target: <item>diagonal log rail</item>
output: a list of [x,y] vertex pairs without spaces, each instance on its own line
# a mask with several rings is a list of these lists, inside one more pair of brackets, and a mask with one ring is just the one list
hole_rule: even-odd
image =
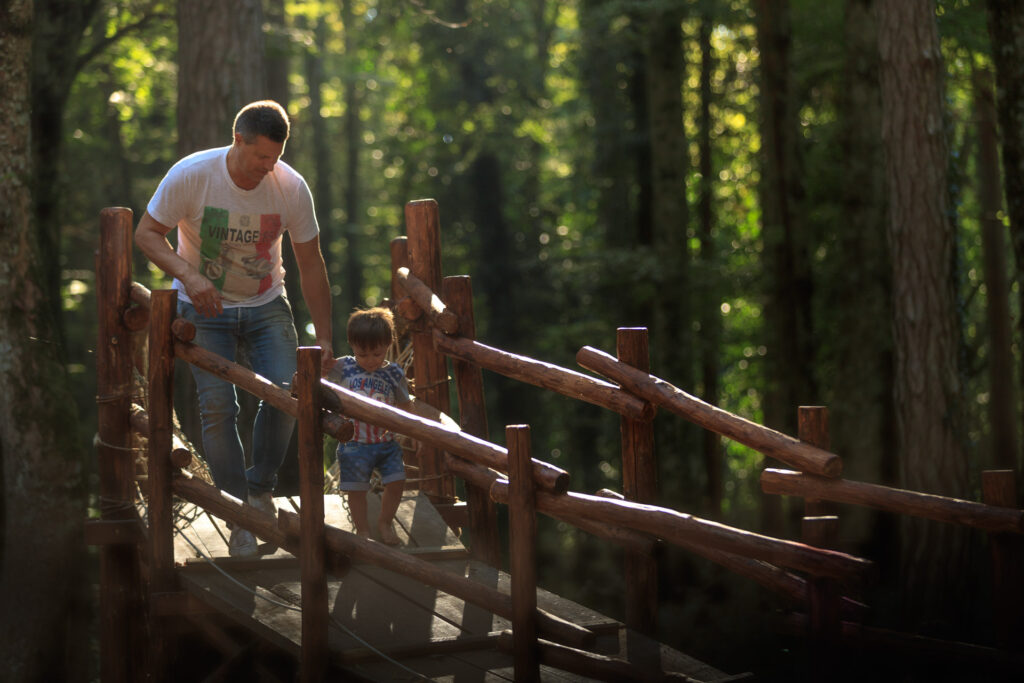
[[842,479],[828,479],[789,470],[767,468],[761,474],[761,488],[765,493],[785,495],[867,506],[883,511],[920,517],[946,523],[963,525],[991,532],[1024,533],[1024,510],[992,506],[977,502]]
[[619,361],[615,357],[587,345],[576,354],[579,365],[619,383],[623,388],[651,402],[664,407],[696,424],[806,472],[832,478],[839,477],[842,472],[842,462],[839,456],[711,405],[654,376]]
[[[427,442],[478,464],[504,472],[508,471],[508,450],[462,431],[455,426],[449,426],[411,414],[347,389],[324,379],[321,384],[325,408],[374,425],[383,427],[418,440]],[[569,476],[567,472],[548,463],[532,458],[534,481],[545,490],[563,492],[568,488]]]
[[[705,545],[713,549],[762,560],[778,566],[801,570],[813,575],[856,580],[874,571],[873,562],[840,552],[816,548],[797,542],[778,539],[738,529],[665,508],[615,499],[570,492],[556,496],[537,491],[537,509],[548,514],[619,525],[657,537],[685,548],[691,548],[695,545]],[[491,487],[491,498],[497,502],[507,504],[509,500],[508,481],[498,480]]]
[[[425,283],[411,273],[409,268],[403,266],[395,270],[396,281],[408,294],[422,312],[425,312],[430,323],[434,327],[448,334],[455,334],[459,328],[459,318]],[[414,320],[420,318],[418,314],[403,311],[403,316],[410,316]]]
[[[192,326],[186,321],[178,318],[173,326],[177,338],[174,344],[175,355],[199,368],[233,383],[285,413],[294,417],[298,415],[298,400],[287,391],[245,367],[227,360],[216,354],[181,339],[188,336],[187,328]],[[341,441],[348,441],[352,437],[353,427],[350,421],[329,413],[323,413],[323,430]]]
[[[474,604],[508,620],[512,619],[512,601],[509,595],[463,576],[434,566],[429,562],[376,542],[360,538],[356,535],[327,524],[325,541],[330,554],[337,554],[348,558],[390,570],[432,586],[464,601]],[[541,609],[537,609],[539,630],[560,642],[582,646],[592,645],[596,636],[591,630],[568,621]],[[299,530],[299,516],[294,512],[278,509],[278,524],[281,532],[288,536],[295,536]]]
[[657,410],[654,405],[608,382],[559,366],[514,354],[462,337],[451,337],[435,329],[433,336],[435,347],[449,356],[473,363],[483,368],[526,383],[553,391],[560,394],[609,409],[631,419],[645,421],[652,420]]

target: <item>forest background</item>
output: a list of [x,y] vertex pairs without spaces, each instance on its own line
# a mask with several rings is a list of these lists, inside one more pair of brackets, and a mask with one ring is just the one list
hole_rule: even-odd
[[[2,224],[0,330],[3,612],[2,650],[15,680],[83,680],[95,672],[94,554],[82,544],[81,521],[97,512],[94,256],[101,208],[127,205],[138,219],[163,173],[184,153],[230,143],[231,118],[245,102],[270,96],[286,105],[294,124],[284,159],[306,176],[313,190],[333,290],[337,340],[351,308],[379,303],[389,294],[389,240],[404,233],[403,204],[432,197],[440,206],[444,273],[471,275],[480,341],[569,368],[582,345],[613,351],[616,327],[649,328],[652,374],[727,410],[795,436],[798,405],[828,406],[832,450],[843,457],[846,478],[977,500],[981,469],[1020,469],[1020,289],[1024,253],[1024,12],[1006,0],[403,0],[5,0],[0,3],[0,108],[7,129],[0,138]],[[879,623],[986,643],[984,539],[932,525],[844,509],[841,549],[879,562],[880,577],[870,601]],[[662,505],[743,528],[796,539],[799,506],[759,493],[760,454],[662,414],[655,422]],[[668,553],[662,561],[659,635],[664,641],[727,670],[756,669],[786,651],[743,650],[778,606],[756,588],[690,556]],[[575,491],[621,488],[618,420],[603,411],[485,374],[491,438],[501,444],[504,424],[530,423],[534,455],[569,470]],[[621,619],[622,555],[606,544],[542,517],[540,582],[544,587]],[[176,382],[182,426],[199,443],[187,371]],[[134,277],[153,289],[170,284],[137,253]],[[303,344],[312,341],[301,296],[292,294]]]

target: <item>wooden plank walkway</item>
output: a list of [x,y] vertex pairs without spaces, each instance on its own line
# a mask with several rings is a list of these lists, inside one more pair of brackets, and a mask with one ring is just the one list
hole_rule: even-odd
[[[356,563],[343,579],[331,578],[328,584],[331,620],[328,636],[335,670],[369,680],[510,681],[514,679],[511,656],[496,649],[499,632],[512,626],[507,620],[444,592],[379,567]],[[183,589],[263,640],[298,659],[301,645],[300,582],[298,561],[287,552],[261,544],[261,556],[253,561],[227,558],[227,528],[223,521],[185,506],[181,512],[175,548]],[[394,524],[404,550],[443,568],[509,593],[510,575],[469,558],[467,551],[423,493],[406,491]],[[681,653],[629,632],[615,620],[544,590],[538,590],[538,607],[599,633],[597,653],[622,657],[628,646],[634,652],[638,644],[656,656],[664,670],[680,672],[698,681],[724,681],[731,677]],[[326,523],[351,532],[352,526],[339,495],[325,495]],[[542,679],[554,681],[593,680],[548,667],[542,667]],[[380,497],[369,494],[371,520],[376,518]],[[288,498],[277,498],[277,507],[296,508]]]

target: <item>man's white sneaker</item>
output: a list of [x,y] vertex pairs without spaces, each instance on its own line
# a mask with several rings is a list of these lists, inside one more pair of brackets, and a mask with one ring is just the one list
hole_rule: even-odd
[[277,515],[277,510],[273,498],[272,493],[268,492],[256,493],[250,492],[248,495],[248,504],[263,512],[273,515],[275,518]]
[[255,536],[249,531],[243,528],[237,526],[231,530],[229,542],[229,554],[231,557],[244,558],[251,558],[258,556],[258,545]]

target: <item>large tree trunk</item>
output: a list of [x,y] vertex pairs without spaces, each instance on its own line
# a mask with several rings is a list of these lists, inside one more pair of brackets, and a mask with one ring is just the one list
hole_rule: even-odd
[[183,156],[202,149],[231,144],[232,123],[239,109],[247,103],[266,97],[262,25],[263,17],[261,0],[178,0],[179,53],[178,58],[178,153]]
[[[929,0],[881,0],[879,4],[883,140],[887,153],[886,171],[890,200],[889,242],[891,250],[895,347],[894,387],[901,487],[928,493],[969,498],[967,458],[962,440],[962,382],[957,360],[960,338],[953,273],[955,236],[948,209],[947,148],[943,103],[943,68],[933,1]],[[906,519],[902,528],[901,572],[906,615],[911,626],[955,625],[957,616],[949,612],[965,602],[948,597],[964,594],[966,534],[956,527]]]
[[[1012,244],[1016,262],[1016,277],[1019,299],[1024,302],[1024,6],[1017,0],[988,0],[987,5],[993,57],[996,73],[998,119],[1002,141],[1002,154],[1005,196]],[[1021,454],[1016,455],[1019,495],[1024,495],[1023,479],[1021,469]],[[1017,322],[1019,335],[1024,335],[1024,315],[1020,315]],[[1024,362],[1020,367],[1020,384],[1024,387]]]
[[[355,24],[351,0],[343,0],[342,5],[342,17],[345,28],[345,59],[348,66],[344,87],[345,115],[344,119],[345,161],[345,189],[344,196],[346,249],[345,264],[345,286],[343,296],[349,308],[365,305],[362,295],[364,281],[363,270],[362,246],[359,238],[363,230],[360,176],[360,150],[362,146],[362,128],[360,116],[362,105],[358,73],[358,32],[352,28]],[[326,39],[327,32],[325,23],[322,19],[317,33]]]
[[86,610],[85,556],[80,527],[86,513],[83,463],[85,455],[75,440],[77,415],[54,339],[57,331],[55,301],[48,296],[46,271],[41,260],[40,235],[34,226],[32,197],[33,167],[30,146],[30,90],[32,3],[27,0],[5,2],[0,37],[0,116],[6,123],[0,143],[0,263],[0,385],[0,453],[2,461],[2,536],[0,542],[0,656],[6,681],[86,680],[88,640],[83,620]]

